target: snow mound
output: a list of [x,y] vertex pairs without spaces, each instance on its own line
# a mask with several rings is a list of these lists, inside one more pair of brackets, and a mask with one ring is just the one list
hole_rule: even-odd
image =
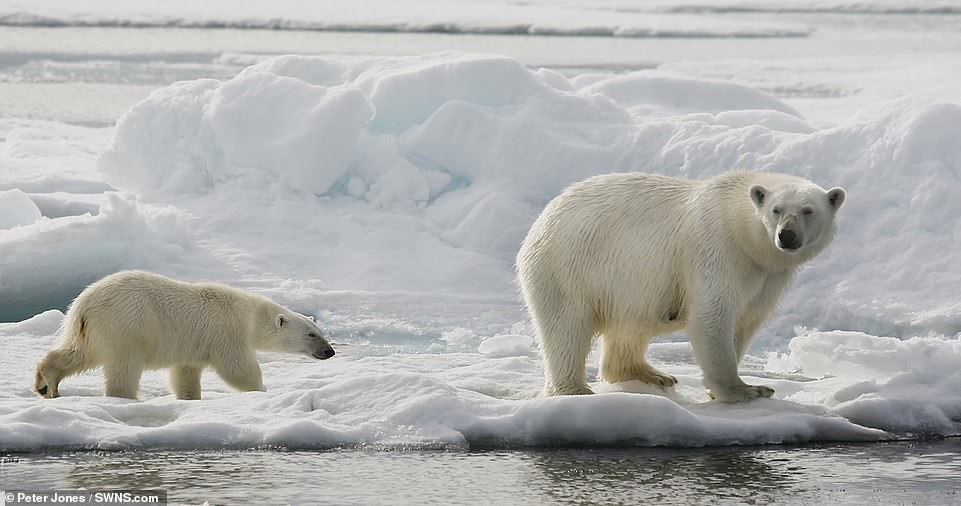
[[831,411],[856,423],[898,433],[921,434],[958,434],[961,429],[961,375],[957,365],[961,360],[961,338],[947,339],[931,337],[916,337],[904,339],[871,336],[863,333],[836,331],[831,333],[813,332],[796,337],[789,343],[789,354],[773,354],[768,357],[767,370],[796,372],[825,378],[823,382],[845,386],[834,391],[814,392],[799,392],[786,397],[801,402],[816,402],[830,407]]
[[530,336],[522,335],[497,335],[484,340],[478,347],[478,352],[492,358],[498,358],[516,356],[529,356],[533,354],[532,348],[534,344],[534,340]]
[[97,215],[86,214],[38,221],[30,225],[0,231],[0,278],[3,288],[0,292],[0,321],[20,320],[50,308],[64,308],[85,286],[108,274],[127,268],[155,268],[176,269],[192,246],[192,240],[177,223],[176,214],[168,209],[142,209],[134,202],[110,193],[107,203]]
[[53,335],[59,328],[64,318],[64,313],[58,310],[48,310],[22,321],[13,323],[0,323],[0,335],[14,335],[23,334],[35,336],[44,335]]
[[[108,183],[164,204],[177,201],[181,193],[216,194],[206,198],[227,210],[255,192],[276,218],[269,220],[239,208],[232,212],[246,216],[243,225],[269,235],[288,218],[311,212],[310,234],[323,244],[342,244],[354,255],[385,245],[343,225],[336,216],[370,216],[364,224],[394,223],[380,232],[407,236],[416,255],[371,257],[353,264],[359,274],[343,285],[342,253],[315,253],[317,274],[340,288],[370,287],[368,275],[384,276],[378,288],[450,289],[450,273],[482,272],[461,262],[470,257],[496,269],[472,278],[487,281],[484,291],[512,297],[510,263],[527,228],[542,207],[568,184],[601,173],[632,170],[703,179],[731,169],[770,170],[806,177],[826,187],[843,185],[850,196],[840,214],[841,234],[827,252],[806,267],[784,301],[782,313],[763,329],[759,347],[785,342],[795,326],[853,330],[904,337],[932,331],[949,336],[961,333],[961,313],[953,295],[961,280],[961,269],[950,260],[961,253],[960,207],[952,196],[961,192],[961,149],[950,134],[961,129],[961,107],[923,97],[907,97],[874,105],[833,128],[815,129],[779,100],[741,85],[685,79],[650,71],[569,79],[549,70],[528,70],[513,59],[499,56],[445,53],[401,58],[277,57],[254,65],[227,82],[204,80],[180,83],[157,91],[119,121],[113,140],[98,162]],[[397,263],[417,263],[432,249],[434,267],[415,279],[400,275]],[[210,237],[227,230],[210,229],[202,233]]]
[[208,105],[216,88],[221,84],[217,80],[201,80],[180,82],[158,90],[136,105],[120,118],[111,143],[101,156],[99,165],[105,177],[114,187],[141,191],[156,189],[178,192],[201,191],[209,184],[212,176],[206,167],[217,162],[218,151],[203,146],[214,145],[211,130],[203,128],[204,110]]
[[239,77],[219,87],[212,97],[206,115],[215,140],[222,150],[225,166],[258,167],[280,176],[281,180],[293,187],[314,193],[325,193],[346,171],[347,162],[360,129],[369,121],[373,111],[363,94],[358,89],[329,89],[311,85],[299,80],[268,73],[254,73]]
[[41,212],[33,200],[19,189],[11,190],[0,192],[0,230],[33,224],[41,218]]

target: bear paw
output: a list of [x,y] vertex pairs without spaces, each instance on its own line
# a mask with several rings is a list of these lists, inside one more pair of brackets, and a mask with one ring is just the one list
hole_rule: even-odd
[[587,385],[566,385],[562,386],[555,386],[551,389],[550,387],[546,392],[548,396],[566,395],[590,395],[594,393]]
[[43,398],[50,399],[59,397],[59,393],[56,388],[50,386],[51,384],[46,378],[43,372],[42,368],[38,368],[36,374],[35,384],[33,391],[40,395]]
[[774,389],[763,385],[745,385],[747,384],[724,389],[716,388],[709,390],[709,396],[713,399],[722,402],[734,403],[737,402],[746,402],[758,398],[769,398],[774,394]]
[[640,379],[642,382],[665,388],[670,388],[676,385],[677,381],[676,377],[650,368],[646,373],[643,378]]

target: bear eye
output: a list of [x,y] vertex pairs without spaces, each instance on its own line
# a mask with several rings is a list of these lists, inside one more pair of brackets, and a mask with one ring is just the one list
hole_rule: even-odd
[[772,213],[776,215],[780,215],[781,213],[782,212],[780,207],[775,207],[772,209]]
[[807,207],[802,209],[802,214],[805,215],[809,215],[813,214],[813,209]]
[[308,335],[308,337],[315,338],[319,337],[317,333],[313,332],[309,332]]

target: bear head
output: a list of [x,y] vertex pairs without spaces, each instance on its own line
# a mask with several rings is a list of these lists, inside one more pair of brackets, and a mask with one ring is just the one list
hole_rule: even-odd
[[292,311],[285,311],[276,315],[274,319],[275,330],[274,334],[275,346],[284,351],[307,354],[322,361],[334,356],[335,352],[320,329],[312,319]]
[[836,230],[835,217],[837,211],[844,201],[845,193],[842,188],[836,187],[826,191],[813,183],[803,184],[789,182],[767,188],[761,185],[750,186],[749,194],[766,231],[766,235],[772,245],[782,253],[804,259],[812,257],[822,250],[832,239]]

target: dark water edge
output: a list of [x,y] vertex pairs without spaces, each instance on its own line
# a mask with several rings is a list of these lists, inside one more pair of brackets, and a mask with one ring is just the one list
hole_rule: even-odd
[[[553,28],[542,23],[524,22],[513,22],[473,23],[451,18],[449,22],[403,22],[331,23],[324,21],[309,21],[286,18],[269,17],[262,19],[189,19],[158,16],[154,18],[128,19],[106,15],[92,19],[60,18],[20,13],[10,14],[0,14],[0,26],[36,28],[128,28],[140,29],[163,28],[214,30],[219,29],[293,31],[388,34],[396,33],[463,35],[536,36],[565,37],[673,38],[717,39],[744,38],[748,39],[801,38],[809,36],[812,31],[802,28],[773,28],[729,33],[699,29],[679,30],[645,28],[624,30],[617,26],[607,26],[603,24],[591,27],[569,28]],[[748,11],[730,11],[735,14],[751,13]]]
[[0,456],[0,489],[166,489],[171,504],[314,504],[342,505],[409,504],[815,504],[961,504],[961,437],[935,441],[684,449],[547,449],[516,451],[480,451],[334,450],[321,452],[269,450],[243,451],[152,451],[7,454]]

